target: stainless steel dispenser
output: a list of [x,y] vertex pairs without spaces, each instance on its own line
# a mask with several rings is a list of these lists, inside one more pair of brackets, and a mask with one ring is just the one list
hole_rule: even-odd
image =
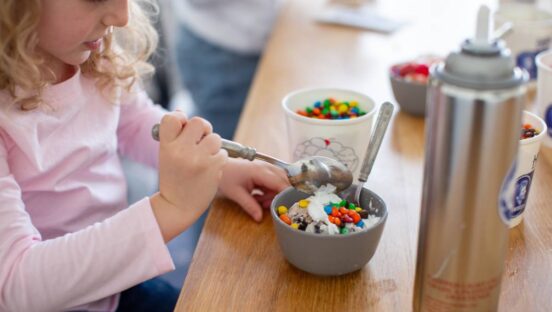
[[508,212],[510,197],[508,191],[516,156],[521,124],[521,113],[526,94],[525,84],[528,78],[525,72],[515,66],[515,62],[501,40],[490,39],[490,10],[484,6],[479,9],[476,36],[463,42],[459,51],[450,53],[444,62],[432,68],[427,103],[425,167],[413,306],[415,311],[497,311],[500,286],[508,240]]

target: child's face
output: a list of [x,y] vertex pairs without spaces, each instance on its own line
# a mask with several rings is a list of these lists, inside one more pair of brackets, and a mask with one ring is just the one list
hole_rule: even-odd
[[56,73],[61,69],[69,66],[77,66],[85,62],[90,55],[92,50],[100,49],[102,41],[110,26],[122,27],[128,23],[128,0],[42,0],[42,8],[40,20],[37,31],[38,35],[38,51],[48,59],[46,63]]

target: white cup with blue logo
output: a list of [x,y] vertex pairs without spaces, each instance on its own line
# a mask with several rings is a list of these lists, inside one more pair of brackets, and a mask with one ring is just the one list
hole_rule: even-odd
[[534,87],[538,74],[535,59],[537,54],[549,48],[552,40],[552,14],[539,8],[533,4],[523,3],[507,3],[501,4],[494,16],[495,18],[495,27],[497,28],[507,23],[511,23],[513,27],[512,31],[506,34],[503,38],[507,46],[511,51],[517,66],[525,69],[529,74],[531,83],[529,85]]
[[552,148],[552,50],[547,50],[537,55],[536,61],[538,69],[537,91],[536,102],[536,108],[535,110],[540,117],[545,121],[548,128],[547,132],[543,139],[543,144],[545,147]]
[[510,227],[515,227],[521,222],[525,211],[532,183],[541,143],[546,135],[547,127],[544,121],[536,115],[524,110],[522,120],[524,125],[530,125],[539,132],[534,136],[520,140],[517,157],[517,163],[514,177],[513,203],[509,211]]

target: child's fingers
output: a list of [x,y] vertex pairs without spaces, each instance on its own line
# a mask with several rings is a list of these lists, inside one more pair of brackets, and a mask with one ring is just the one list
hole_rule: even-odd
[[278,194],[278,192],[270,190],[268,190],[264,188],[260,188],[260,191],[263,193],[256,195],[254,195],[258,202],[262,202],[266,200],[272,201],[271,200]]
[[[219,149],[217,153],[215,153],[213,157],[213,161],[222,166],[225,165],[228,159],[228,155],[227,151],[223,149]],[[222,177],[222,170],[220,173]]]
[[286,172],[281,168],[274,166],[269,166],[269,167],[271,171],[279,181],[286,185],[285,187],[291,186]]
[[248,190],[241,188],[237,188],[231,196],[233,200],[241,206],[243,210],[244,210],[257,222],[261,221],[263,212],[261,207],[252,195],[246,191]]
[[261,202],[261,206],[265,209],[269,209],[272,203],[272,199],[268,200],[265,200]]
[[180,109],[176,109],[176,110],[170,113],[171,114],[177,116],[179,119],[184,120],[188,120],[188,118],[186,114],[181,110]]
[[182,131],[183,126],[185,125],[187,120],[186,116],[182,113],[172,112],[174,113],[169,113],[164,115],[161,121],[159,132],[159,138],[161,142],[165,142],[165,141],[169,142],[175,140],[179,135]]
[[256,201],[261,205],[263,209],[267,209],[271,207],[270,206],[276,193],[272,192],[269,192],[267,193],[255,195],[256,194],[252,193]]
[[200,141],[199,146],[204,149],[210,154],[214,154],[218,153],[221,148],[221,139],[219,135],[215,133],[212,133],[207,135]]
[[284,171],[278,168],[269,168],[275,166],[266,166],[267,170],[263,170],[254,176],[254,184],[259,187],[261,187],[267,190],[278,192],[282,191],[290,185],[286,175]]
[[[275,181],[275,183],[280,186],[276,186],[276,189],[272,188],[278,192],[289,186],[290,186],[289,180],[286,173],[282,168],[275,166],[271,165],[267,163],[256,160],[254,163],[262,168],[262,171],[264,175],[266,175]],[[264,184],[259,185],[264,187]]]
[[274,198],[277,194],[278,193],[273,191],[267,190],[263,190],[263,194],[259,195],[256,195],[255,198],[260,204],[264,209],[268,209],[270,206]]
[[210,123],[204,119],[197,117],[192,117],[187,123],[185,127],[181,136],[183,141],[189,144],[198,144],[203,138],[205,136],[212,133],[212,127]]

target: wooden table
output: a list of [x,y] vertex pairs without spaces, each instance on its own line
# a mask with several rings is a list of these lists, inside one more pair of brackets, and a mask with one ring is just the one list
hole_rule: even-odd
[[[176,311],[366,311],[411,311],[421,195],[424,149],[424,120],[399,111],[395,114],[367,185],[387,202],[389,217],[376,254],[362,270],[342,277],[324,278],[306,274],[286,262],[276,240],[270,216],[266,216],[261,224],[256,224],[233,203],[219,198],[215,201],[207,219],[177,305]],[[235,140],[256,147],[260,151],[285,159],[289,158],[286,142],[284,116],[280,106],[281,99],[290,91],[309,86],[333,86],[354,89],[368,94],[379,103],[393,98],[387,77],[387,70],[391,64],[429,52],[445,55],[474,30],[476,1],[430,0],[411,1],[401,0],[388,0],[373,4],[383,12],[412,21],[399,31],[389,35],[343,27],[318,24],[313,19],[314,13],[326,3],[321,0],[293,0],[286,2],[256,74]],[[541,149],[524,223],[511,231],[509,252],[503,280],[500,311],[551,311],[552,302],[552,150]]]

